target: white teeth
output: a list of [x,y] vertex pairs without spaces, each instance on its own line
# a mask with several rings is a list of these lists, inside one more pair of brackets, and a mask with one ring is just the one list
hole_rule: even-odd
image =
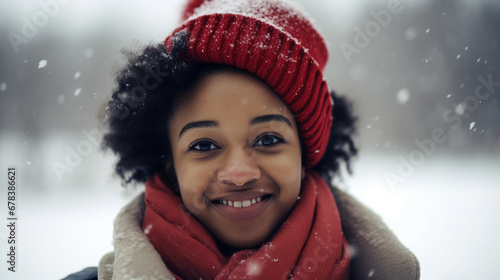
[[240,201],[236,201],[233,203],[233,207],[238,208],[242,207],[242,202]]
[[218,200],[221,204],[237,208],[241,208],[248,207],[257,203],[261,201],[262,199],[262,197],[258,197],[250,200],[240,201]]

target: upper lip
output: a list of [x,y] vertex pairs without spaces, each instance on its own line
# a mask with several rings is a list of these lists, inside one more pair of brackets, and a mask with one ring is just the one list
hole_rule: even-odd
[[243,191],[238,191],[225,194],[224,195],[209,199],[211,200],[209,201],[225,200],[230,201],[240,201],[251,200],[255,198],[260,197],[267,195],[272,195],[273,193],[269,191],[259,190],[247,190]]

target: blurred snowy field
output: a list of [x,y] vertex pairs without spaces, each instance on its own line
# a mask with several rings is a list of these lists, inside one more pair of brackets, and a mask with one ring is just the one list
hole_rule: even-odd
[[[379,214],[405,245],[416,254],[421,263],[422,279],[499,279],[500,271],[497,263],[500,258],[500,225],[498,221],[500,210],[500,189],[498,185],[500,157],[488,156],[451,157],[437,154],[415,169],[405,182],[390,188],[382,175],[387,172],[397,172],[398,155],[388,154],[361,154],[360,159],[354,164],[355,174],[342,182],[341,187],[350,192]],[[73,172],[65,174],[60,182],[51,166],[53,161],[64,157],[66,153],[61,147],[61,138],[66,143],[78,143],[82,139],[61,135],[32,144],[32,152],[27,152],[21,139],[14,136],[2,135],[0,141],[1,166],[4,170],[12,165],[18,168],[18,232],[17,273],[7,272],[5,262],[0,269],[0,279],[60,279],[87,266],[96,266],[101,256],[112,249],[112,224],[117,211],[140,190],[126,192],[112,176],[113,157],[103,155],[96,150],[82,160]],[[2,227],[0,252],[6,253],[6,227]],[[0,192],[1,209],[6,209],[6,192]],[[7,215],[5,210],[2,217]]]

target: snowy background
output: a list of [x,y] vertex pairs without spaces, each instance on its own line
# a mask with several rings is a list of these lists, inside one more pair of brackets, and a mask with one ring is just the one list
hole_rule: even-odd
[[[331,88],[351,98],[360,120],[357,138],[361,153],[354,165],[354,173],[339,184],[377,212],[420,260],[423,279],[500,279],[500,226],[498,216],[500,212],[500,95],[500,64],[499,53],[500,0],[417,1],[401,0],[398,8],[403,10],[382,21],[376,19],[396,0],[310,1],[297,1],[313,17],[328,41],[330,54],[326,75]],[[183,1],[175,0],[117,1],[0,0],[0,167],[5,177],[9,166],[18,168],[17,208],[18,224],[17,240],[18,244],[16,273],[7,272],[7,226],[0,226],[0,279],[58,279],[87,266],[95,266],[103,254],[112,250],[112,221],[119,210],[138,190],[124,190],[112,174],[113,156],[99,151],[95,141],[99,125],[96,117],[113,89],[113,74],[123,63],[120,50],[137,50],[146,44],[161,42],[178,20]],[[7,225],[7,191],[4,183],[0,192],[0,216]],[[10,38],[14,35],[23,36],[24,31],[29,35],[13,47]],[[55,172],[54,166],[67,166],[66,173]],[[436,131],[441,132],[442,144],[433,139]],[[36,23],[35,29],[26,31],[24,26]],[[43,3],[52,3],[49,16]]]

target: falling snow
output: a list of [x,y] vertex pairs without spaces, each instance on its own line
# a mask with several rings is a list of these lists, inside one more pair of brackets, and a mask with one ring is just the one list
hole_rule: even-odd
[[259,263],[253,262],[249,262],[247,268],[247,275],[251,276],[255,276],[259,275],[262,269],[261,265]]
[[144,232],[146,235],[149,234],[149,233],[152,228],[152,224],[149,224],[144,230]]
[[81,75],[81,72],[76,72],[74,75],[74,79],[78,79]]
[[407,88],[403,88],[399,90],[397,94],[397,101],[401,104],[406,104],[408,101],[410,97],[410,92]]
[[6,82],[2,82],[0,85],[0,91],[6,91],[7,87],[7,83]]
[[469,126],[469,130],[472,130],[474,128],[475,124],[475,122],[471,122]]
[[81,92],[81,88],[77,88],[74,92],[74,96],[79,96]]
[[463,115],[465,112],[465,105],[462,103],[458,104],[455,108],[455,113],[459,115]]
[[42,60],[39,62],[38,69],[40,69],[44,68],[47,64],[47,60]]

